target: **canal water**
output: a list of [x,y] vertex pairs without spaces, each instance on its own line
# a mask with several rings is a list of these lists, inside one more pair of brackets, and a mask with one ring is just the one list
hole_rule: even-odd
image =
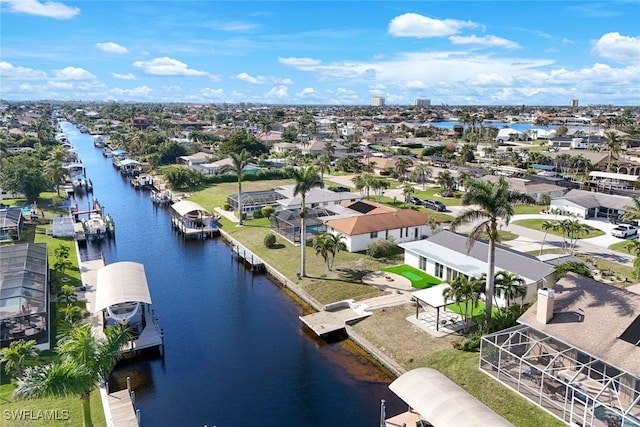
[[[165,335],[165,358],[149,357],[133,362],[120,363],[115,372],[116,380],[130,375],[143,426],[215,426],[219,427],[252,425],[269,426],[375,426],[380,424],[380,399],[386,399],[387,414],[396,415],[407,407],[387,389],[392,377],[371,362],[347,341],[327,343],[311,335],[298,320],[301,310],[279,287],[262,275],[254,276],[232,259],[230,249],[219,239],[200,241],[185,241],[171,230],[169,208],[153,206],[148,192],[135,191],[130,184],[94,146],[92,136],[80,133],[71,123],[63,123],[63,130],[76,149],[94,186],[94,195],[114,219],[116,230],[115,239],[87,246],[89,254],[103,252],[106,262],[132,261],[144,264],[154,308]],[[89,200],[78,198],[79,209],[89,205]]]

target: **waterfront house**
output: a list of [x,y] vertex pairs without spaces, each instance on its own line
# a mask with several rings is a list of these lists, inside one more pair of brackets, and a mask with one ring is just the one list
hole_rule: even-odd
[[[328,233],[343,235],[348,252],[356,252],[365,250],[369,244],[375,241],[386,239],[391,239],[397,243],[416,241],[430,236],[433,232],[428,224],[431,215],[409,209],[392,212],[369,213],[335,219],[329,217],[323,221]],[[436,225],[436,231],[442,230],[442,226]]]
[[209,162],[211,159],[211,154],[204,152],[199,152],[191,155],[181,156],[177,158],[177,163],[183,165],[190,167],[190,168],[199,165]]
[[517,326],[485,336],[481,340],[480,370],[569,425],[591,427],[626,426],[640,427],[640,296],[628,290],[571,273],[561,279],[552,287],[538,291],[538,300],[519,318]]
[[40,243],[22,243],[13,245],[0,246],[0,347],[7,347],[13,342],[19,340],[35,340],[37,349],[46,350],[50,349],[50,307],[49,270],[46,244]]
[[562,196],[553,198],[550,203],[550,210],[556,210],[564,214],[573,215],[582,218],[604,217],[605,218],[617,218],[624,214],[626,206],[633,206],[633,201],[631,197],[573,189]]
[[[467,236],[444,230],[427,239],[404,243],[397,245],[404,249],[404,263],[421,270],[443,281],[450,281],[460,274],[475,277],[479,277],[488,271],[487,259],[488,245],[485,241],[477,240],[467,253]],[[514,273],[524,279],[527,290],[524,303],[532,302],[535,298],[537,289],[552,285],[555,281],[555,272],[553,266],[545,263],[532,256],[522,253],[501,245],[496,245],[495,254],[495,272],[502,270]],[[507,303],[502,297],[494,296],[498,306],[503,306]]]
[[[506,180],[509,186],[509,190],[513,192],[522,193],[527,195],[534,199],[536,203],[540,203],[544,195],[548,195],[550,198],[561,197],[568,189],[552,184],[551,181],[545,182],[540,182],[536,180],[508,177],[503,178]],[[486,175],[480,178],[481,181],[492,182],[497,182],[500,178],[499,176],[491,175]]]
[[[320,188],[312,188],[306,195],[305,203],[307,207],[325,207],[348,202],[354,202],[363,198],[362,194],[351,192],[336,192]],[[277,202],[285,209],[300,209],[301,205],[301,199],[300,195],[294,195],[295,185],[284,185],[274,190],[284,197]]]

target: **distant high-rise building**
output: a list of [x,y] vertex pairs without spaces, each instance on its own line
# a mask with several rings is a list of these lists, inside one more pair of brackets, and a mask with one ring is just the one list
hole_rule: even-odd
[[579,100],[577,99],[572,99],[570,103],[570,106],[573,108],[578,108],[579,104]]
[[414,106],[423,107],[427,107],[431,105],[431,103],[430,99],[426,99],[416,98],[413,103]]
[[371,100],[371,106],[384,106],[385,104],[385,99],[384,97],[374,96]]

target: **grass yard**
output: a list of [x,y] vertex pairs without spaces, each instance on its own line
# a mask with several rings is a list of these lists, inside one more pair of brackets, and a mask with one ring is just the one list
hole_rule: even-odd
[[443,197],[439,195],[441,190],[441,187],[431,187],[424,190],[416,190],[416,192],[412,195],[421,199],[429,199],[438,200],[448,206],[460,206],[461,200],[460,193],[456,193],[456,197]]
[[[554,235],[558,236],[563,237],[562,231],[550,229],[548,231],[543,229],[542,225],[545,220],[537,218],[539,219],[526,219],[514,221],[513,224],[519,225],[539,231],[544,233],[547,232]],[[604,232],[595,228],[588,226],[585,227],[589,230],[587,234],[581,234],[577,237],[580,239],[583,239],[595,237],[604,235]]]
[[527,204],[525,205],[517,205],[513,207],[514,211],[514,214],[518,215],[521,214],[538,214],[546,208],[549,206],[544,206],[532,204]]
[[405,264],[400,265],[383,268],[382,271],[398,274],[410,280],[413,288],[420,289],[424,289],[442,283],[442,281],[422,271]]
[[[485,310],[485,303],[482,301],[478,301],[474,307],[471,301],[469,301],[470,317],[473,322],[478,323],[480,317],[484,314]],[[449,310],[458,314],[462,315],[463,311],[465,311],[465,301],[459,304],[453,303],[446,306],[447,310]],[[494,309],[493,308],[492,313],[494,313],[498,310]]]
[[613,244],[608,247],[608,249],[614,250],[622,253],[629,254],[629,251],[627,251],[626,247],[631,244],[631,240],[624,240]]

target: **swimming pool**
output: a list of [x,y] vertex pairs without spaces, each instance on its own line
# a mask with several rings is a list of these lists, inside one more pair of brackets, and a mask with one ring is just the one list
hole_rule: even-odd
[[[616,420],[621,421],[622,417],[620,413],[604,405],[599,405],[594,410],[594,417],[602,421],[606,419],[612,419]],[[640,420],[630,415],[627,415],[627,419],[619,426],[624,427],[640,427]]]

